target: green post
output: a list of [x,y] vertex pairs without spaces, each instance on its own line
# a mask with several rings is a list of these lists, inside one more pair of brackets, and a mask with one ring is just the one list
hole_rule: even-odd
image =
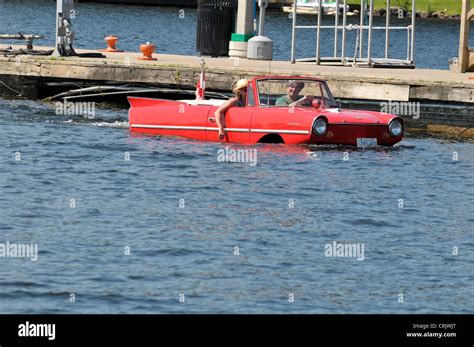
[[254,36],[253,19],[255,0],[238,0],[237,25],[236,29],[236,33],[232,34],[230,43],[229,44],[229,56],[232,57],[247,58],[247,45],[248,40]]

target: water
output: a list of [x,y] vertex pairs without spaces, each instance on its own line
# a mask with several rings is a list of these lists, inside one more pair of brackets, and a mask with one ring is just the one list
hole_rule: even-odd
[[[96,107],[97,119],[54,115],[54,105],[19,99],[0,99],[0,192],[0,243],[37,243],[40,255],[36,262],[20,258],[0,258],[0,313],[324,313],[473,313],[474,283],[473,227],[474,223],[474,143],[410,136],[394,148],[366,150],[331,147],[256,146],[259,161],[254,167],[244,163],[218,163],[217,151],[225,145],[187,140],[133,135],[128,132],[126,110]],[[364,244],[364,259],[325,257],[325,245],[334,242]],[[71,293],[75,295],[75,303],[70,303]]]
[[[177,139],[131,135],[127,128],[127,111],[109,106],[96,106],[96,119],[56,115],[54,105],[29,100],[0,98],[0,192],[0,243],[31,243],[39,245],[39,260],[0,257],[0,313],[360,313],[473,313],[474,281],[473,227],[474,223],[474,143],[410,136],[392,149],[357,150],[337,147],[256,146],[259,161],[255,167],[242,163],[218,163],[217,152],[225,145]],[[78,3],[76,7],[76,47],[102,48],[104,35],[116,34],[121,49],[137,51],[140,43],[152,40],[160,53],[195,54],[196,10],[186,9],[184,19],[179,19],[179,9]],[[0,1],[0,32],[45,34],[42,45],[53,45],[55,2]],[[451,21],[418,20],[417,47],[432,47],[415,51],[418,67],[447,69],[447,60],[456,55],[460,23]],[[289,60],[290,23],[285,14],[268,12],[266,33],[275,41],[275,59]],[[364,245],[364,259],[325,257],[325,245],[335,242]],[[314,39],[305,32],[298,51],[298,57],[314,55]],[[404,37],[391,47],[399,57],[404,57]],[[332,39],[328,35],[322,54],[331,55]],[[301,21],[309,25],[311,16]],[[373,51],[381,51],[380,43]]]
[[[101,4],[77,3],[73,26],[76,33],[75,47],[91,49],[105,48],[104,37],[113,34],[119,37],[118,47],[127,51],[139,52],[139,45],[148,41],[153,42],[157,48],[156,53],[196,55],[196,9],[189,9]],[[428,19],[417,19],[415,58],[417,67],[424,68],[449,69],[448,60],[458,55],[459,45],[459,21]],[[16,33],[20,31],[24,33],[45,35],[47,39],[38,41],[35,44],[54,46],[55,18],[55,2],[40,0],[31,1],[13,0],[0,0],[0,33]],[[265,32],[274,42],[274,60],[290,60],[291,36],[291,21],[286,13],[268,11]],[[296,58],[314,57],[316,44],[315,30],[298,31]],[[390,49],[392,58],[406,59],[406,31],[392,32]],[[385,31],[375,31],[372,52],[374,57],[384,57]],[[322,37],[322,56],[333,56],[333,30],[325,30]],[[355,32],[348,32],[347,55],[353,57],[356,38]],[[316,25],[316,17],[300,16],[298,21],[299,25]],[[393,25],[409,25],[410,19],[400,20],[392,18]],[[385,18],[375,18],[374,25],[385,26]],[[328,18],[322,24],[332,25],[334,21]],[[348,23],[357,24],[358,18],[350,18]]]

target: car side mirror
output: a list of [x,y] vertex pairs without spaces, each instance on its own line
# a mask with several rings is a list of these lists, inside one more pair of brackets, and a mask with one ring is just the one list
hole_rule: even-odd
[[336,104],[337,108],[340,108],[338,109],[342,108],[342,104],[341,104],[340,100],[336,100]]

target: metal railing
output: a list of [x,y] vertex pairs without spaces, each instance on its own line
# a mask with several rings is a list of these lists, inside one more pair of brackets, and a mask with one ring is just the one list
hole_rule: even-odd
[[14,35],[8,34],[0,34],[0,40],[22,40],[26,41],[27,49],[29,50],[33,50],[33,40],[42,39],[44,38],[44,36],[38,35],[25,35],[21,33],[17,33],[19,34],[12,34]]
[[[414,59],[415,34],[416,0],[412,0],[411,19],[411,24],[406,26],[390,26],[391,22],[391,0],[386,0],[386,21],[385,26],[374,26],[373,22],[374,10],[374,0],[369,0],[369,8],[367,13],[367,0],[361,0],[360,20],[360,24],[347,24],[348,10],[347,0],[336,0],[336,8],[334,25],[322,25],[323,2],[320,0],[317,12],[317,25],[297,25],[298,7],[297,0],[294,0],[293,6],[292,21],[291,62],[302,61],[314,61],[319,65],[323,62],[335,63],[345,65],[365,65],[371,67],[375,64],[387,64],[414,67]],[[296,59],[295,55],[296,43],[296,29],[316,29],[316,52],[315,57],[309,58]],[[407,32],[407,46],[406,59],[389,59],[390,37],[390,32],[395,30]],[[334,30],[334,57],[321,57],[321,29]],[[373,30],[385,30],[385,48],[383,57],[375,57],[372,50],[373,46]],[[347,33],[355,30],[357,31],[354,56],[350,57],[346,54],[347,48]],[[365,57],[364,55],[364,34],[367,30],[367,49]],[[342,34],[341,53],[339,56],[339,35]],[[340,11],[341,5],[343,6],[342,21],[342,25],[340,25]],[[365,23],[368,16],[368,24]]]

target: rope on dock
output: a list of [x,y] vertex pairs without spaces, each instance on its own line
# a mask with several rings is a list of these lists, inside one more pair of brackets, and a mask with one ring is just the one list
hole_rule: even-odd
[[30,98],[35,98],[34,96],[26,94],[12,88],[6,84],[2,81],[0,79],[0,84],[1,84],[8,89],[17,94],[17,96],[26,96]]
[[31,50],[25,49],[13,50],[11,47],[6,49],[1,49],[0,52],[1,53],[6,57],[10,56],[25,55],[46,56],[50,56],[53,52],[53,50]]

